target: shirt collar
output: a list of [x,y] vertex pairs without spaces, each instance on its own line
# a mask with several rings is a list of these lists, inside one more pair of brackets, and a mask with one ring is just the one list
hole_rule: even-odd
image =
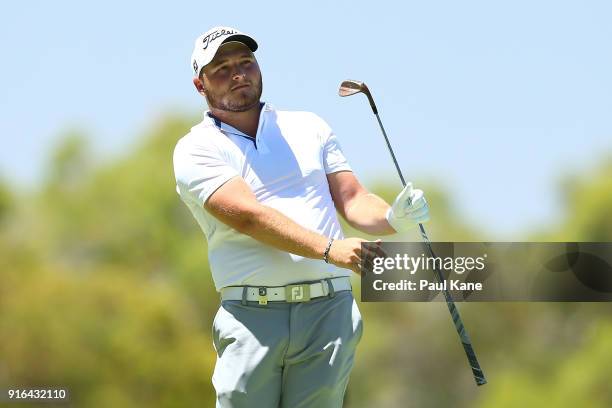
[[[203,115],[204,117],[203,124],[210,126],[214,126],[226,132],[245,136],[250,137],[239,130],[231,126],[212,116],[210,111],[206,110]],[[275,110],[269,103],[260,102],[261,110],[259,119],[258,132],[261,127],[264,114],[268,112]]]
[[214,126],[226,134],[231,134],[249,139],[254,142],[256,148],[264,152],[268,150],[262,139],[262,130],[266,117],[266,113],[274,111],[274,108],[269,104],[261,101],[261,108],[255,140],[250,136],[237,129],[230,125],[223,122],[217,118],[213,117],[208,110],[204,112],[204,119],[203,123],[208,126]]

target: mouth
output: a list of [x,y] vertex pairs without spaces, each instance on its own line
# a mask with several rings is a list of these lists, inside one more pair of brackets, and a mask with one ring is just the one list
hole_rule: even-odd
[[248,87],[251,85],[249,84],[240,84],[242,85],[238,85],[230,89],[232,91],[238,90],[243,88]]

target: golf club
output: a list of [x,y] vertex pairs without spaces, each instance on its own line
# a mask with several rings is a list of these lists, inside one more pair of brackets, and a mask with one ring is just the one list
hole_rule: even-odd
[[[471,367],[474,378],[478,386],[486,384],[487,381],[482,371],[472,346],[471,342],[455,304],[449,291],[446,288],[443,292],[446,302],[457,332],[459,336]],[[395,165],[398,174],[404,187],[406,183],[393,151],[382,123],[372,96],[368,88],[364,82],[350,80],[346,80],[341,83],[339,90],[339,96],[345,97],[360,93],[364,93],[367,97],[372,110],[375,115],[386,142],[387,147]],[[436,258],[422,223],[418,223],[421,235],[427,247],[430,256]],[[440,269],[434,268],[435,276],[440,283],[445,281]]]

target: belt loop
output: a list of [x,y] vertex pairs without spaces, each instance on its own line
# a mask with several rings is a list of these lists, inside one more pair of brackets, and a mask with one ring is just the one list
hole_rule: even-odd
[[248,286],[244,286],[243,288],[242,295],[242,299],[241,301],[242,305],[246,306],[248,304],[247,301],[247,292],[249,287]]
[[328,281],[327,282],[329,293],[329,298],[334,298],[335,296],[335,291],[330,278],[328,278],[324,280]]

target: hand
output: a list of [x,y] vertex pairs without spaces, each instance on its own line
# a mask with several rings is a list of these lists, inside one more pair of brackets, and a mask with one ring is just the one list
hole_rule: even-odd
[[362,276],[362,266],[367,270],[373,270],[373,258],[378,257],[386,257],[384,251],[380,248],[381,240],[374,241],[378,244],[374,249],[367,249],[362,252],[362,242],[370,242],[360,238],[346,238],[348,239],[337,240],[333,241],[328,256],[329,262],[339,267],[349,269]]
[[423,190],[413,189],[412,183],[409,182],[396,198],[393,204],[387,212],[386,219],[396,232],[401,232],[409,230],[418,224],[423,223],[429,220],[429,208],[424,196]]

